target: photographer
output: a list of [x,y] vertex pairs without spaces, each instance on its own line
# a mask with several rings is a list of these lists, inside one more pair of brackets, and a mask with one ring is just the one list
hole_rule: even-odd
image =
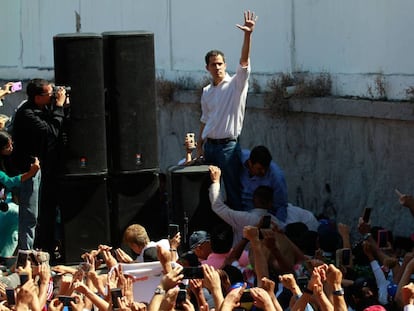
[[[19,173],[27,171],[31,164],[33,157],[38,157],[42,165],[42,170],[32,178],[23,183],[20,188],[19,199],[20,210],[19,217],[19,249],[33,249],[37,219],[39,214],[37,245],[52,255],[54,250],[54,235],[56,215],[57,175],[58,171],[58,144],[64,117],[63,106],[66,100],[66,91],[64,87],[54,88],[52,84],[42,79],[33,79],[28,83],[26,91],[29,98],[18,107],[13,124],[13,138],[15,142],[14,164]],[[42,202],[40,211],[38,211],[40,182],[42,183]]]

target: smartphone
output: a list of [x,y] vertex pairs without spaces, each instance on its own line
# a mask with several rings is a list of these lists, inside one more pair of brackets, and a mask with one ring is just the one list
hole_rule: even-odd
[[194,149],[196,148],[195,141],[195,134],[193,133],[186,133],[186,138],[188,141],[188,148],[190,149]]
[[297,277],[296,284],[297,282],[298,287],[302,290],[307,287],[309,279],[305,276],[300,276],[302,277]]
[[177,224],[169,224],[168,227],[168,238],[171,239],[179,232],[179,225]]
[[250,289],[245,289],[240,299],[240,307],[246,310],[251,310],[253,306],[254,302],[254,300],[250,293]]
[[177,309],[182,310],[182,306],[186,299],[187,295],[187,290],[185,289],[180,289],[177,295],[176,300],[176,304],[175,302],[176,308]]
[[379,248],[384,248],[388,246],[388,230],[378,230],[377,235],[377,244]]
[[184,275],[183,279],[202,279],[204,278],[204,274],[203,270],[201,266],[197,267],[184,267],[181,273]]
[[263,215],[262,221],[261,228],[266,229],[270,228],[271,224],[271,216],[269,215],[265,215],[264,217]]
[[347,248],[342,248],[344,249],[338,249],[336,252],[336,265],[337,267],[344,266],[350,266],[351,264],[351,249]]
[[24,285],[29,279],[29,275],[25,272],[21,272],[19,273],[20,285]]
[[70,302],[73,301],[74,303],[76,302],[75,297],[63,295],[58,295],[58,300],[62,303],[64,307],[63,310],[65,310],[65,306],[67,310],[72,310],[72,307]]
[[264,215],[266,216],[263,216],[260,228],[259,229],[259,239],[262,240],[264,238],[262,233],[260,229],[266,229],[270,228],[271,222],[271,217],[268,215]]
[[20,81],[12,83],[11,88],[10,86],[10,91],[13,92],[19,91],[22,90],[22,83],[23,82]]
[[8,306],[14,306],[16,304],[15,297],[15,292],[14,288],[10,287],[8,287],[6,288],[6,292],[7,302]]
[[369,223],[370,219],[371,212],[372,208],[367,207],[364,209],[364,213],[362,219],[363,217],[363,221],[366,223]]
[[27,261],[29,257],[29,252],[23,250],[19,250],[18,253],[16,263],[16,268],[19,267],[23,267],[23,269],[26,265]]
[[112,288],[111,291],[111,296],[113,307],[113,309],[119,309],[120,307],[118,303],[117,297],[121,298],[122,296],[122,292],[121,288]]

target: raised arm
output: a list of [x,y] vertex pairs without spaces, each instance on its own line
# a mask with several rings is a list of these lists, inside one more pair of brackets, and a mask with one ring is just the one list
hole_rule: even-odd
[[241,25],[237,24],[236,26],[240,29],[244,31],[244,38],[241,53],[240,61],[240,65],[244,67],[248,65],[249,63],[250,54],[251,40],[251,35],[254,29],[256,23],[257,17],[254,12],[249,11],[245,11],[244,14],[244,25]]

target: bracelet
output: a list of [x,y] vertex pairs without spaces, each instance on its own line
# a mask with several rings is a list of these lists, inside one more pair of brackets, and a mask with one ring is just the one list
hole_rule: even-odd
[[344,294],[344,290],[345,289],[341,288],[335,291],[333,291],[333,295],[339,296],[343,296]]
[[313,291],[306,287],[305,286],[302,290],[302,292],[308,294],[313,295]]
[[170,251],[175,252],[177,252],[177,249],[170,248]]
[[371,233],[368,233],[363,236],[363,240],[367,240],[370,236],[371,238]]

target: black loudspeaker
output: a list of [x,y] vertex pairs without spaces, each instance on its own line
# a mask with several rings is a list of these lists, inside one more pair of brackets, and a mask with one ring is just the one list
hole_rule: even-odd
[[154,35],[148,32],[132,31],[130,32],[107,32],[103,33],[104,44],[105,84],[107,91],[108,128],[108,137],[110,164],[109,169],[115,173],[139,171],[145,169],[159,168],[158,155],[158,145],[157,122],[155,95],[155,72],[154,49]]
[[211,184],[210,174],[208,169],[208,165],[201,165],[199,166],[174,166],[169,168],[169,184],[171,201],[173,212],[173,216],[172,221],[180,225],[183,240],[185,245],[188,245],[188,239],[192,232],[202,230],[209,232],[217,225],[226,223],[212,211],[209,196],[209,187]]
[[76,262],[83,261],[80,256],[86,251],[93,249],[97,249],[98,245],[103,244],[110,245],[110,210],[108,202],[107,187],[107,178],[100,176],[86,176],[82,177],[66,177],[61,179],[59,183],[59,205],[61,213],[61,220],[63,228],[63,246],[65,262]]
[[69,108],[65,108],[68,115],[64,124],[63,147],[62,153],[63,161],[63,174],[71,175],[102,174],[107,173],[107,157],[105,123],[105,103],[103,61],[103,41],[101,35],[90,33],[77,33],[75,34],[58,34],[53,39],[54,46],[55,80],[56,85],[71,87]]
[[167,215],[168,211],[162,199],[163,191],[160,192],[159,174],[157,170],[149,170],[134,173],[111,175],[110,180],[110,198],[112,209],[111,226],[113,246],[119,247],[122,243],[122,236],[125,229],[132,224],[139,224],[145,227],[150,239],[154,241],[166,237],[167,223]]

